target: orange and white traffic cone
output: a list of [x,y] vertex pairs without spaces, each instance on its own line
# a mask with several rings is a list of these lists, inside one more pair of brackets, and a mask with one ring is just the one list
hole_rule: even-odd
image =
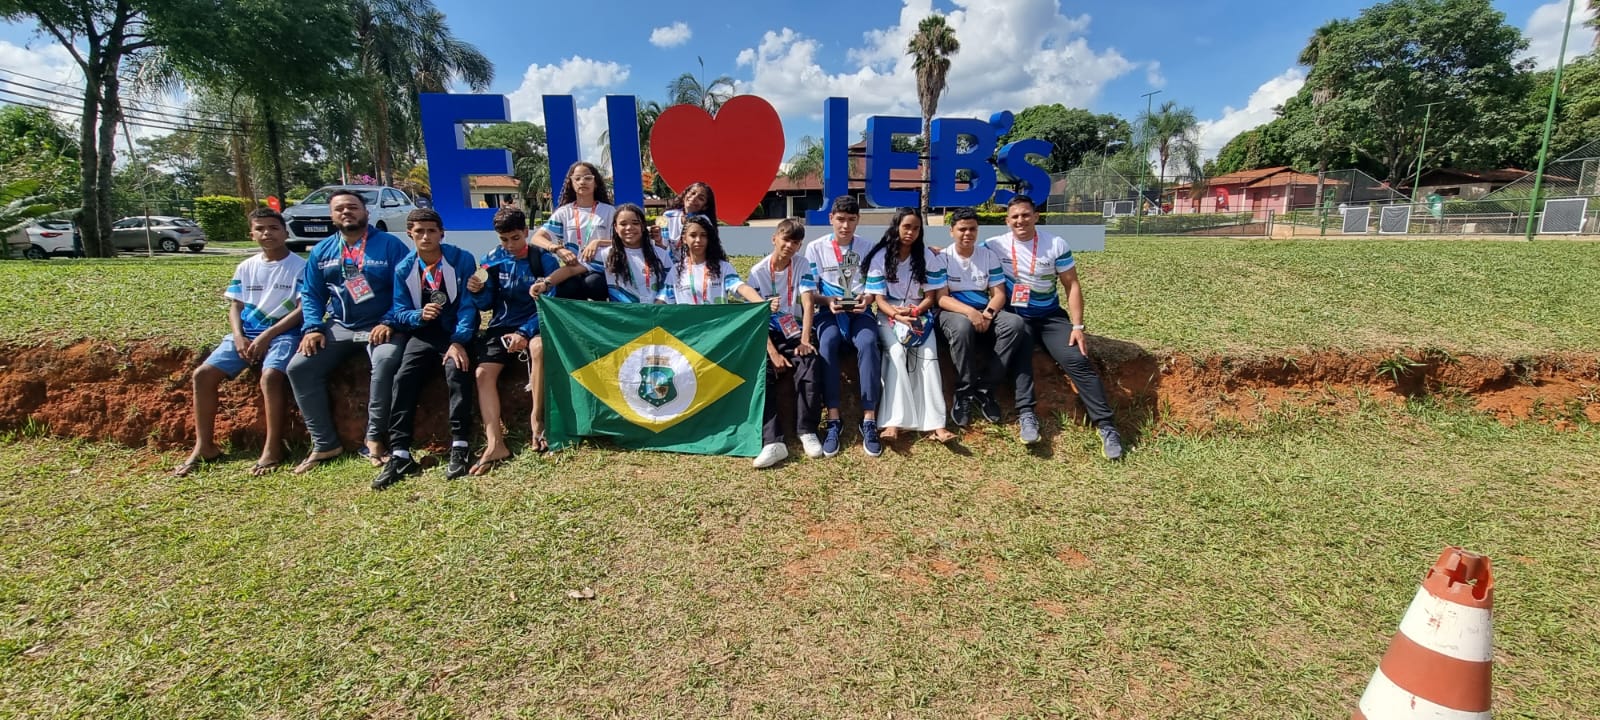
[[1492,627],[1493,586],[1490,558],[1452,547],[1445,549],[1424,580],[1352,716],[1353,720],[1489,720],[1491,714]]

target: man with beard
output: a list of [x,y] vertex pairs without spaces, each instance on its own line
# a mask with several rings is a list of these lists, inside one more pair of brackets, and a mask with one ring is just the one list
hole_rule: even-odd
[[383,464],[387,450],[393,380],[405,340],[383,322],[391,309],[395,268],[409,251],[399,238],[370,226],[364,199],[355,190],[335,190],[329,197],[332,220],[340,231],[317,244],[308,255],[301,290],[303,333],[298,355],[289,363],[288,374],[297,402],[312,439],[312,452],[293,471],[300,475],[343,453],[334,422],[327,387],[329,376],[351,355],[365,350],[371,362],[365,454],[375,466]]

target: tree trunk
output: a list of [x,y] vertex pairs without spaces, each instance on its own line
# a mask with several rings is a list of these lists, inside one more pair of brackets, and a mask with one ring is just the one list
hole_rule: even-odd
[[375,107],[377,114],[376,141],[377,145],[374,161],[375,173],[380,184],[385,183],[389,173],[389,167],[388,163],[390,148],[390,132],[388,107],[380,91],[375,93]]
[[99,51],[91,46],[88,54],[82,110],[80,121],[80,190],[81,208],[78,215],[83,253],[89,257],[107,257],[109,229],[101,223],[96,192],[99,168],[97,147],[97,128],[101,87],[99,80]]
[[236,133],[230,137],[228,142],[231,165],[236,179],[236,193],[239,198],[252,198],[256,195],[250,178],[250,169],[247,161],[249,124],[248,120],[241,120]]
[[931,177],[931,115],[925,114],[923,118],[922,139],[922,150],[919,154],[919,163],[921,172],[920,203],[921,212],[925,218],[931,211],[930,205]]
[[120,86],[119,72],[120,49],[109,47],[102,68],[98,137],[98,164],[96,192],[97,211],[103,231],[101,241],[102,257],[115,257],[116,250],[112,243],[110,228],[113,222],[113,181],[114,173],[116,129],[121,117],[119,94]]
[[268,144],[273,166],[275,193],[281,202],[287,198],[286,188],[281,159],[281,144],[280,127],[272,108],[270,106],[265,109],[265,120]]

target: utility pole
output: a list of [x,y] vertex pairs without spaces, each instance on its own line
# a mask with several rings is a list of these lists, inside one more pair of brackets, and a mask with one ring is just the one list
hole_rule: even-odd
[[1542,182],[1545,170],[1549,143],[1552,132],[1554,115],[1559,94],[1566,47],[1576,0],[1569,0],[1569,5],[1552,86],[1537,164],[1533,194],[1530,200],[1528,218],[1525,231],[1525,239],[1531,242],[1535,233],[1535,215],[1542,190]]
[[1426,107],[1424,126],[1421,138],[1416,172],[1411,192],[1413,205],[1416,203],[1420,185],[1420,176],[1422,172],[1426,141],[1431,115],[1431,110],[1433,106],[1444,104],[1443,100],[1419,105],[1412,107]]
[[1135,207],[1136,227],[1136,236],[1141,234],[1143,207],[1145,200],[1144,191],[1145,187],[1144,181],[1148,168],[1148,148],[1150,137],[1149,121],[1152,116],[1152,101],[1153,95],[1163,92],[1159,89],[1142,95],[1147,101],[1147,112],[1145,118],[1145,127],[1140,159],[1141,163],[1138,196]]

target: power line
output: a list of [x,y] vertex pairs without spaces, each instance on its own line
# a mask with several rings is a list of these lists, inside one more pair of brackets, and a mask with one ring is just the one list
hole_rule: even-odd
[[[160,103],[124,97],[118,99],[123,105],[124,113],[135,113],[153,117],[149,120],[168,123],[179,121],[215,130],[231,132],[238,131],[234,124],[245,122],[240,116],[213,112],[210,118],[192,116],[193,109],[184,109]],[[40,78],[1,67],[0,71],[61,88],[66,88],[74,92],[68,93],[0,77],[0,83],[7,83],[38,92],[48,93],[76,102],[81,100],[82,89],[70,85]],[[314,132],[309,128],[298,128],[285,123],[285,134],[304,139],[313,139],[308,133]],[[139,105],[145,105],[183,110],[183,115],[144,108]]]
[[[201,121],[190,117],[157,111],[125,107],[122,113],[136,118],[167,123],[186,123],[196,128],[230,132],[236,132],[236,128],[224,124]],[[81,100],[81,96],[74,96],[27,84],[0,78],[0,89],[34,99],[45,100],[19,92],[7,90],[6,84],[36,92],[49,94],[72,101]],[[50,100],[50,102],[63,102],[59,100]]]
[[[158,122],[135,117],[122,119],[129,125],[140,128],[176,132],[184,132],[216,137],[242,137],[244,133],[202,129]],[[53,112],[64,113],[75,112],[70,108],[66,108],[53,104],[48,99],[32,96],[0,87],[0,100],[15,105]],[[33,103],[20,101],[4,95],[14,96],[34,101]]]

